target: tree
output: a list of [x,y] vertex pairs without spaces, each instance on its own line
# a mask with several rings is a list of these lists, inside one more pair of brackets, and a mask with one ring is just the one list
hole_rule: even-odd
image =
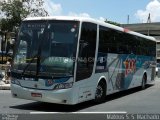
[[120,24],[116,22],[110,21],[105,20],[107,21],[104,22],[108,23],[118,26],[120,26]]
[[30,17],[37,16],[48,16],[48,14],[43,7],[43,5],[44,1],[42,0],[3,0],[3,1],[1,0],[0,3],[0,16],[2,16],[2,18],[0,20],[0,25],[1,31],[5,31],[10,32],[17,29],[14,28],[20,27],[19,26],[22,20],[28,16],[32,16]]

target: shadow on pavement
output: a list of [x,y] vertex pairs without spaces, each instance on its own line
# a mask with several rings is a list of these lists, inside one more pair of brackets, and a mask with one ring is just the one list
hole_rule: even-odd
[[[88,102],[84,102],[76,105],[65,105],[49,103],[39,102],[34,102],[20,105],[14,106],[10,106],[10,108],[18,109],[22,110],[26,110],[42,112],[76,112],[81,110],[84,109],[94,106],[99,105],[93,101],[86,101]],[[105,102],[99,104],[106,104],[104,103],[109,102],[111,101],[128,95],[141,91],[141,89],[142,88],[138,87],[136,88],[135,88],[128,90],[120,92],[113,94],[107,96]],[[148,85],[147,84],[146,89],[152,86],[154,85]]]

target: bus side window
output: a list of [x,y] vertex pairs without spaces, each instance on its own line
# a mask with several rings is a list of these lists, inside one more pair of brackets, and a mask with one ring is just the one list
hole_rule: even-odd
[[97,30],[97,26],[96,24],[88,23],[84,22],[83,24],[82,22],[81,38],[80,36],[79,51],[77,67],[76,77],[76,81],[82,80],[88,78],[92,75],[94,63],[95,55],[96,46]]

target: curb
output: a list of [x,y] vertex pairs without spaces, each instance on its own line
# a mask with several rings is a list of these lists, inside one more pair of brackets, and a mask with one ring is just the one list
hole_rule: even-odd
[[10,90],[10,84],[6,84],[4,85],[0,85],[0,90]]

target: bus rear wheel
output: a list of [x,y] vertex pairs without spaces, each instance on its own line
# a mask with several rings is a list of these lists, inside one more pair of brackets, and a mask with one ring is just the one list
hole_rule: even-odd
[[106,93],[106,85],[102,80],[98,85],[96,89],[95,98],[95,100],[93,100],[97,103],[100,103],[105,101]]
[[142,82],[141,87],[143,91],[146,87],[147,76],[144,74],[142,80]]

